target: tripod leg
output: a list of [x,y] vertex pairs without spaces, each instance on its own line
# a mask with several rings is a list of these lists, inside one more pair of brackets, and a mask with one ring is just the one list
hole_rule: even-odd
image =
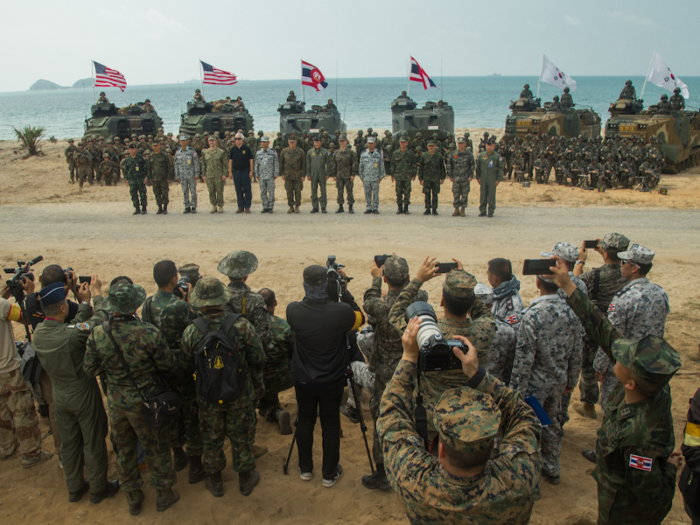
[[292,442],[290,448],[287,459],[283,467],[283,471],[286,476],[288,473],[288,467],[294,447],[296,439],[297,426],[298,422],[298,416],[294,423],[295,429]]
[[350,377],[350,384],[353,395],[356,405],[357,409],[357,413],[360,420],[360,426],[362,433],[367,454],[372,474],[374,474],[375,471],[373,462],[368,444],[366,433],[367,429],[362,412],[361,407],[360,399],[357,392],[357,385],[352,377]]

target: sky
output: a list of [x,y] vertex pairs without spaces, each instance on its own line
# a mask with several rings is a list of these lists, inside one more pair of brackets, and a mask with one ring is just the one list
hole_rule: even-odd
[[247,80],[295,79],[300,75],[300,59],[318,66],[327,78],[338,77],[405,77],[410,54],[433,76],[538,75],[543,53],[570,76],[645,75],[655,49],[678,77],[699,75],[697,20],[700,16],[700,3],[696,0],[677,1],[641,0],[532,1],[514,0],[416,0],[360,2],[255,0],[247,2],[226,0],[152,2],[127,0],[114,2],[35,0],[28,2],[2,2],[3,27],[0,33],[0,91],[24,91],[41,78],[66,86],[92,74],[91,59],[120,71],[131,85],[176,83],[200,77],[199,59]]

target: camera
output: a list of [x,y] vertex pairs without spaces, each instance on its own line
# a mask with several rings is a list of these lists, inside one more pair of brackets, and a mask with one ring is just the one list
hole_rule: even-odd
[[342,295],[346,288],[347,283],[353,279],[352,277],[345,277],[338,271],[345,266],[336,262],[336,255],[328,255],[326,264],[328,283],[328,295],[331,300],[337,302],[341,300]]
[[37,256],[37,257],[28,262],[20,261],[17,262],[17,268],[4,268],[4,272],[13,275],[6,283],[12,295],[20,304],[24,296],[24,292],[22,285],[25,281],[26,278],[34,282],[34,277],[31,271],[31,267],[35,264],[43,260],[43,256]]
[[177,282],[173,291],[174,295],[183,300],[185,300],[189,289],[188,286],[191,282],[187,276],[182,276]]
[[419,301],[412,304],[407,308],[404,317],[407,322],[417,317],[421,322],[417,335],[419,350],[418,366],[421,371],[428,372],[433,371],[456,370],[462,368],[462,362],[453,354],[453,348],[459,348],[464,354],[468,350],[459,340],[446,340],[440,330],[437,323],[437,317],[432,307],[426,302]]

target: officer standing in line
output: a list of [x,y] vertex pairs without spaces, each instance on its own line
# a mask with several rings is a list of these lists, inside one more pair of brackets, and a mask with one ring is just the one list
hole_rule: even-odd
[[380,184],[385,175],[385,169],[383,155],[380,151],[376,149],[376,138],[369,136],[367,139],[367,149],[363,151],[360,157],[358,174],[363,183],[367,208],[364,214],[379,214],[378,208],[379,202],[379,190]]
[[474,176],[475,163],[472,151],[467,148],[467,139],[464,137],[457,137],[457,151],[452,151],[449,155],[446,162],[447,174],[450,178],[452,182],[453,202],[455,210],[451,216],[465,216],[465,209],[468,205],[468,197],[470,190],[470,183]]
[[135,210],[133,215],[146,214],[147,198],[145,180],[148,175],[148,165],[144,157],[137,153],[137,145],[133,141],[129,146],[129,154],[124,161],[124,174],[125,178],[129,183],[130,194]]
[[[311,213],[318,213],[320,203],[321,212],[326,213],[327,198],[326,189],[326,181],[330,177],[332,170],[331,164],[332,160],[328,152],[322,145],[322,141],[320,136],[316,135],[313,140],[314,147],[306,153],[306,176],[309,178],[311,186],[311,196],[312,208]],[[320,200],[318,196],[319,186],[321,191]]]
[[440,191],[440,187],[444,182],[446,175],[444,159],[442,155],[436,150],[437,144],[432,140],[428,142],[428,153],[421,155],[418,165],[418,177],[425,196],[425,210],[424,215],[430,215],[432,210],[432,215],[438,215],[437,209],[438,205],[438,195]]
[[70,184],[74,184],[75,174],[75,160],[73,156],[74,152],[77,151],[77,147],[74,145],[74,141],[72,138],[68,140],[68,147],[64,151],[64,155],[66,159],[68,166],[70,176],[69,181]]
[[408,137],[402,135],[399,140],[399,150],[393,152],[391,157],[390,174],[392,182],[395,182],[396,197],[398,209],[396,213],[410,214],[409,210],[411,189],[411,181],[415,180],[418,163],[414,153],[408,147]]
[[169,155],[162,150],[162,143],[161,139],[156,138],[153,143],[153,151],[148,158],[148,180],[151,182],[153,191],[158,207],[156,214],[167,214],[167,207],[169,203],[169,181],[172,176],[172,167]]
[[486,140],[486,151],[479,153],[478,159],[476,165],[475,177],[480,186],[480,217],[487,216],[487,203],[488,205],[488,217],[492,217],[496,208],[496,189],[499,183],[502,179],[505,166],[504,158],[499,153],[495,152],[496,140],[492,137]]
[[216,136],[209,137],[209,148],[203,151],[202,156],[202,172],[203,178],[207,185],[210,202],[212,206],[210,213],[223,213],[224,199],[224,184],[227,173],[227,159],[224,151],[218,147],[218,141]]
[[179,137],[180,141],[180,146],[175,155],[175,180],[180,182],[183,194],[184,214],[192,213],[196,213],[197,201],[196,180],[200,175],[200,162],[197,152],[189,144],[187,135],[184,134]]
[[354,197],[353,193],[354,179],[358,171],[358,164],[357,157],[354,151],[348,147],[347,135],[341,135],[339,139],[339,149],[334,152],[331,166],[338,193],[337,200],[339,206],[335,213],[343,213],[344,193],[347,193],[348,212],[353,214]]
[[276,151],[269,147],[269,137],[263,136],[260,142],[261,147],[256,153],[254,165],[254,172],[259,181],[260,192],[263,208],[261,213],[273,213],[275,198],[275,190],[276,178],[280,175],[279,164],[279,159]]
[[288,139],[289,146],[283,149],[279,158],[279,168],[282,179],[285,183],[285,187],[289,208],[287,213],[299,213],[299,208],[301,204],[301,194],[306,171],[305,165],[306,157],[303,149],[297,146],[297,139],[294,133]]

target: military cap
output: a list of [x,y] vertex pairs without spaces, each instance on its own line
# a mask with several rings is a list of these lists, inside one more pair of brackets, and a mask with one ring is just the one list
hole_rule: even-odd
[[474,287],[476,286],[477,282],[476,278],[472,275],[463,270],[451,270],[446,276],[443,286],[443,290],[455,297],[463,299],[471,299],[474,295]]
[[303,272],[303,279],[305,283],[316,286],[327,282],[327,270],[324,266],[316,265],[312,265],[305,268]]
[[255,255],[250,252],[241,250],[237,250],[230,253],[222,259],[217,268],[218,272],[231,278],[242,278],[254,272],[258,267],[258,261]]
[[630,241],[628,238],[621,234],[617,233],[610,233],[606,234],[599,244],[605,251],[610,252],[616,253],[625,251],[629,247]]
[[191,299],[192,307],[199,308],[213,306],[219,306],[227,303],[231,296],[231,294],[227,287],[218,279],[214,277],[203,277],[195,285]]
[[399,140],[399,142],[406,143],[408,142],[408,138],[407,137],[402,135]]
[[407,261],[403,258],[398,256],[392,255],[385,262],[383,266],[383,273],[388,279],[397,280],[406,280],[409,276],[409,269]]
[[199,273],[200,266],[193,263],[189,263],[182,266],[177,269],[181,276],[185,276],[189,278],[191,283],[195,285],[199,279],[200,274]]
[[74,139],[71,138],[70,140],[69,138],[67,142],[72,144],[73,142],[74,144]]
[[487,305],[493,303],[493,289],[487,285],[482,283],[478,283],[474,288],[474,292],[477,298],[479,298],[483,303]]
[[135,312],[143,303],[146,297],[146,292],[142,287],[136,284],[132,284],[125,281],[120,281],[109,289],[107,297],[107,304],[105,309],[120,314],[129,314]]
[[66,298],[65,290],[63,282],[56,282],[42,288],[38,295],[42,306],[48,306],[56,303]]
[[313,139],[314,142],[320,142],[321,140],[321,139],[320,135],[315,135]]
[[187,135],[183,134],[179,136],[179,140],[181,141],[185,141],[190,139],[189,138]]
[[612,353],[615,359],[621,364],[643,379],[657,385],[666,385],[681,366],[680,354],[665,340],[654,335],[649,335],[638,341],[633,341],[625,339],[618,339],[612,342]]
[[263,135],[260,140],[262,142],[270,142],[270,141],[269,137]]
[[461,136],[457,138],[457,143],[466,143],[467,141],[468,140],[464,137]]
[[134,142],[130,142],[128,146],[128,149],[136,149],[138,147],[136,143]]
[[436,146],[436,145],[435,141],[431,140],[430,139],[427,143],[427,146]]
[[641,264],[648,265],[652,263],[655,253],[651,250],[638,244],[632,244],[627,251],[617,253],[618,258],[622,260],[629,260],[637,264]]
[[341,136],[340,134],[339,141],[346,141],[348,140],[346,135],[345,134],[342,134]]
[[367,143],[376,143],[376,138],[372,136],[371,136],[367,138]]
[[492,396],[469,388],[464,387],[446,391],[439,400],[434,410],[433,423],[443,443],[462,453],[473,453],[485,451],[490,447],[499,428],[501,420],[501,412],[498,408]]

